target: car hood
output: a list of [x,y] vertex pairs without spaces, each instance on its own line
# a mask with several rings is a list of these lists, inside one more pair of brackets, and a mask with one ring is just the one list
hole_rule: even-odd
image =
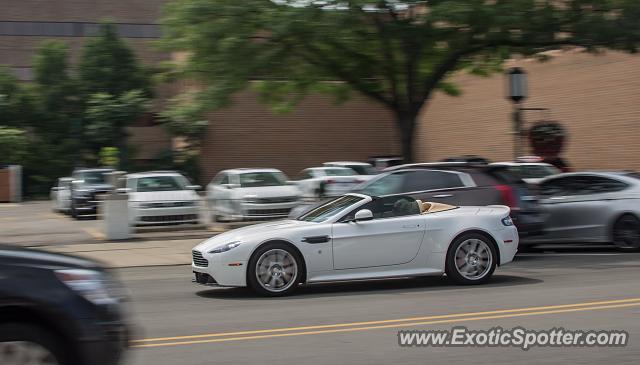
[[263,198],[285,197],[294,196],[298,196],[300,193],[297,187],[292,185],[283,185],[281,186],[273,186],[251,187],[240,188],[234,189],[234,194],[238,198],[252,197]]
[[[294,220],[283,220],[279,221],[258,224],[233,230],[217,235],[203,242],[195,247],[194,250],[205,252],[223,245],[236,241],[245,242],[255,240],[261,241],[268,238],[284,237],[290,231],[296,230],[309,225],[317,225],[318,223],[309,222]],[[269,236],[265,236],[268,232]]]
[[188,201],[197,200],[198,198],[197,194],[191,190],[179,190],[175,191],[164,191],[142,192],[133,192],[129,194],[129,200],[136,202],[151,202],[174,201]]
[[81,258],[63,254],[52,253],[39,250],[19,248],[14,247],[0,246],[0,265],[7,264],[17,266],[28,266],[45,267],[53,269],[66,268],[77,268],[101,270],[100,265],[93,261]]

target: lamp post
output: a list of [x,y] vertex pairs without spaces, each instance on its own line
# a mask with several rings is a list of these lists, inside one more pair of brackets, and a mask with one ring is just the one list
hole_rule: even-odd
[[518,67],[513,67],[506,72],[508,98],[512,101],[514,108],[512,115],[514,140],[514,159],[522,155],[522,109],[521,104],[527,97],[527,75],[525,71]]

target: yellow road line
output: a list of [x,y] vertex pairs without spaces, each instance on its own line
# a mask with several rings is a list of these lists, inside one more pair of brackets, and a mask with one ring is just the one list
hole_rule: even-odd
[[[245,331],[174,337],[156,338],[132,341],[139,344],[132,347],[143,348],[219,342],[269,338],[304,335],[359,331],[406,326],[446,323],[454,323],[464,321],[471,321],[487,319],[503,318],[582,311],[640,306],[640,298],[627,299],[595,302],[579,303],[574,304],[523,308],[483,312],[479,312],[399,319],[312,326],[281,328],[266,330]],[[161,342],[163,341],[179,341],[177,342]]]

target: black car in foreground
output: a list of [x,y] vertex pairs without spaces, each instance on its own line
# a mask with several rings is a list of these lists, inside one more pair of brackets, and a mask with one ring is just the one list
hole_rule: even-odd
[[110,275],[94,262],[78,258],[39,251],[0,246],[0,364],[117,365],[128,345],[129,331],[122,310],[122,303],[125,299],[124,290]]

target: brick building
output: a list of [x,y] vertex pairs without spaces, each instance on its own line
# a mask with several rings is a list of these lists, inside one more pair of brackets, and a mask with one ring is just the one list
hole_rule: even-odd
[[[575,51],[555,52],[551,61],[542,63],[532,60],[513,62],[528,71],[529,97],[524,103],[525,107],[549,108],[549,112],[525,112],[525,127],[540,119],[550,119],[559,121],[568,129],[569,137],[564,155],[576,169],[632,169],[640,171],[640,106],[640,56],[611,52],[596,56]],[[423,113],[416,138],[418,149],[416,155],[422,161],[438,160],[445,157],[467,154],[476,154],[495,160],[507,160],[513,157],[513,136],[510,132],[512,107],[505,97],[505,81],[503,75],[495,75],[489,78],[481,78],[469,75],[458,75],[454,78],[464,94],[459,98],[438,94]]]
[[[291,113],[282,115],[272,113],[249,91],[235,96],[233,105],[210,115],[210,125],[204,139],[201,162],[204,181],[208,181],[218,170],[231,167],[270,166],[277,167],[294,176],[299,170],[328,160],[347,159],[362,160],[372,155],[399,153],[398,140],[391,113],[373,101],[360,97],[336,107],[330,99],[323,96],[309,97]],[[528,113],[524,116],[528,125],[541,118],[558,120],[566,126],[570,134],[565,157],[578,169],[628,168],[640,170],[640,163],[636,158],[640,151],[640,57],[612,52],[596,56],[572,52],[558,52],[552,60],[546,63],[524,60],[516,63],[529,72],[530,96],[524,106],[550,108],[549,114]],[[28,80],[32,77],[31,59],[38,44],[46,39],[59,39],[68,43],[72,51],[72,61],[76,59],[84,39],[94,34],[100,21],[107,19],[116,24],[120,32],[143,62],[151,64],[167,58],[150,44],[161,34],[157,23],[164,0],[3,0],[3,9],[0,13],[0,64],[8,64],[21,79]],[[454,77],[464,94],[459,98],[437,94],[424,111],[418,126],[415,144],[417,161],[430,161],[463,154],[478,154],[494,160],[512,159],[513,143],[510,118],[511,106],[504,96],[504,80],[502,74],[484,78],[461,74]],[[134,129],[133,143],[146,145],[141,149],[146,159],[169,145],[169,138],[156,126]],[[160,92],[159,102],[164,98],[166,92]]]
[[[7,65],[19,80],[27,82],[33,80],[32,59],[40,44],[47,40],[55,40],[64,42],[69,46],[71,62],[75,62],[80,54],[85,40],[97,33],[101,22],[108,21],[115,25],[119,33],[134,50],[139,60],[146,64],[151,65],[163,60],[170,59],[168,55],[157,50],[152,43],[161,35],[158,23],[162,5],[167,0],[2,0],[0,14],[0,65]],[[138,144],[137,153],[133,158],[142,161],[150,160],[161,151],[171,148],[171,140],[162,127],[149,123],[148,117],[130,129],[131,140]],[[171,92],[171,88],[161,88],[156,91],[161,102]]]

